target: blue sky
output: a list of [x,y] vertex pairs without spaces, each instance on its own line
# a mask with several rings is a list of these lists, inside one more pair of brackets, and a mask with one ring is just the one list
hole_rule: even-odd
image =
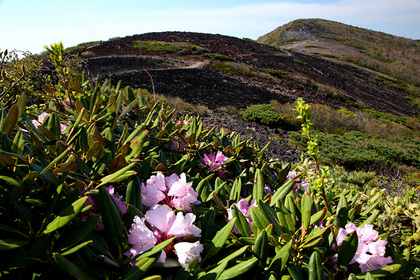
[[303,18],[320,18],[337,21],[359,27],[366,28],[412,39],[420,39],[420,0],[328,0],[266,1],[262,0],[224,1],[219,0],[205,1],[170,0],[165,1],[153,0],[146,1],[138,0],[69,0],[0,0],[0,50],[13,49],[40,53],[45,45],[62,42],[66,48],[84,42],[93,41],[157,31],[191,31],[227,35],[241,38],[245,37],[255,39],[292,20]]

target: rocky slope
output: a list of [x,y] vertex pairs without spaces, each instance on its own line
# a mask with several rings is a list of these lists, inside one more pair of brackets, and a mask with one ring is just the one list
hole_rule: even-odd
[[[83,59],[87,71],[94,77],[99,76],[100,79],[111,78],[114,83],[121,81],[123,85],[145,88],[152,92],[181,98],[187,102],[207,108],[203,118],[205,125],[237,131],[246,137],[251,137],[262,145],[271,140],[281,138],[281,141],[274,141],[270,153],[288,161],[297,161],[300,154],[287,146],[287,131],[274,130],[244,121],[239,117],[220,113],[217,108],[230,105],[242,110],[253,104],[269,103],[271,99],[283,103],[292,102],[301,96],[306,102],[326,104],[337,108],[342,107],[353,109],[354,104],[371,107],[383,112],[387,112],[398,115],[418,115],[418,110],[407,101],[405,93],[378,81],[372,79],[377,73],[328,60],[233,37],[211,34],[183,32],[164,32],[137,35],[111,40],[92,45],[78,51],[79,57]],[[145,48],[134,48],[136,42],[166,42],[180,47],[175,50],[153,50]],[[271,70],[280,75],[269,74],[266,70]],[[221,71],[220,65],[224,67],[225,71]]]

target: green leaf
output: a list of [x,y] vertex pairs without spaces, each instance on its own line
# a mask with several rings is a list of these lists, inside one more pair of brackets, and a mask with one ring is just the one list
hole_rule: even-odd
[[282,271],[286,264],[290,256],[291,252],[292,244],[292,240],[289,241],[289,242],[280,249],[279,249],[269,265],[269,271],[274,271],[277,273]]
[[358,226],[361,228],[365,226],[365,225],[372,224],[375,222],[380,213],[381,212],[377,209],[375,209],[369,218],[368,218],[360,225]]
[[253,192],[253,197],[259,204],[259,201],[263,199],[264,193],[264,181],[263,174],[261,170],[262,169],[257,169],[255,173],[254,179]]
[[314,251],[311,256],[309,262],[309,280],[321,280],[325,279],[325,275],[324,275],[322,262],[321,255],[316,251]]
[[131,181],[128,183],[126,193],[126,203],[134,206],[141,211],[143,210],[142,206],[141,189],[141,185],[140,181],[137,176],[133,176]]
[[16,134],[12,143],[11,148],[11,152],[16,154],[20,156],[23,156],[24,154],[25,142],[24,138],[24,134],[20,129]]
[[55,253],[53,255],[54,259],[58,265],[58,266],[71,275],[77,278],[77,279],[86,280],[95,280],[91,276],[87,274],[84,270],[77,266],[73,263],[68,260],[63,256],[61,254]]
[[266,205],[261,201],[260,200],[259,206],[262,210],[262,212],[279,235],[285,232],[276,218],[276,217],[272,209]]
[[[19,116],[19,109],[17,104],[13,104],[9,110],[6,118],[4,122],[3,127],[1,132],[4,133],[5,133],[10,136],[10,134],[15,127],[17,123]],[[1,130],[1,126],[0,128]]]
[[219,265],[224,262],[228,262],[240,256],[241,256],[248,250],[249,246],[250,245],[247,245],[242,247],[236,251],[232,253],[226,257],[219,261],[218,261],[217,265]]
[[242,274],[243,274],[249,270],[258,262],[257,258],[254,257],[250,259],[240,263],[228,269],[226,269],[218,279],[219,280],[233,279],[234,278]]
[[98,201],[100,206],[102,216],[102,220],[105,228],[106,233],[110,239],[117,247],[121,246],[123,230],[123,226],[122,215],[121,211],[114,201],[114,199],[105,188],[102,188],[100,192],[99,199]]
[[242,187],[242,182],[240,177],[234,181],[229,197],[229,200],[233,201],[238,202],[240,198],[240,195]]
[[269,246],[268,242],[268,238],[267,234],[265,230],[262,230],[257,237],[255,241],[254,250],[254,254],[259,260],[258,264],[260,268],[264,269],[265,268],[268,255]]
[[125,174],[127,170],[128,171],[131,170],[136,164],[136,162],[132,162],[132,163],[117,171],[111,174],[104,177],[100,180],[101,182],[96,188],[100,187],[100,186],[114,182],[116,182],[119,178],[121,176]]
[[[268,225],[269,227],[270,223],[260,208],[261,207],[251,207],[251,211],[250,209],[252,220],[253,221],[252,224],[254,227],[254,224],[259,231],[264,230]],[[254,231],[254,235],[259,234]]]
[[219,230],[212,240],[210,246],[210,247],[206,255],[206,258],[209,257],[216,255],[224,245],[231,233],[236,222],[236,218],[234,218],[226,224],[221,230]]
[[140,277],[144,275],[152,266],[158,259],[161,253],[160,251],[152,257],[146,257],[139,260],[127,273],[122,279],[125,280],[135,280],[140,279]]
[[213,236],[214,226],[214,222],[216,215],[216,211],[214,208],[210,208],[204,215],[202,222],[202,234],[201,240],[208,240]]
[[310,225],[311,216],[311,212],[313,200],[313,195],[308,194],[310,193],[305,192],[302,196],[301,203],[302,227],[302,236],[305,236]]
[[345,227],[346,223],[347,225],[348,215],[348,205],[346,197],[344,194],[341,194],[339,203],[337,207],[337,214],[340,228],[341,227]]
[[63,256],[69,255],[76,252],[82,248],[86,246],[94,244],[93,243],[93,241],[89,240],[90,241],[86,241],[75,246],[74,247],[67,250],[61,253],[62,257]]
[[88,197],[86,196],[79,199],[74,202],[60,213],[51,223],[49,223],[44,231],[44,234],[47,234],[57,230],[58,229],[68,224],[72,219],[78,215],[84,206],[85,203]]
[[278,200],[282,201],[291,190],[292,190],[295,183],[295,181],[291,179],[290,179],[277,189],[271,199],[270,206],[274,206]]
[[139,260],[145,257],[149,257],[161,252],[164,249],[174,241],[176,237],[172,237],[156,245],[150,250],[142,254],[135,258],[135,260]]
[[0,239],[0,251],[7,251],[16,249],[21,247],[28,243],[29,242],[24,241],[20,241],[8,239]]
[[61,250],[65,251],[66,250],[70,247],[79,242],[89,234],[95,227],[99,221],[100,215],[95,215],[92,217],[84,222],[75,223],[75,227],[74,227],[69,235],[65,240],[61,246]]
[[216,280],[222,274],[226,267],[228,263],[226,260],[225,262],[221,262],[218,266],[213,269],[209,271],[205,274],[199,276],[198,279],[201,280]]
[[342,244],[339,248],[338,258],[337,263],[337,265],[343,267],[347,267],[350,262],[353,258],[357,250],[358,244],[358,237],[356,232],[352,232],[346,236]]
[[236,222],[235,224],[239,232],[245,237],[250,237],[251,235],[251,229],[247,219],[245,217],[241,211],[237,208],[235,204],[233,204],[232,207],[232,217],[237,218]]

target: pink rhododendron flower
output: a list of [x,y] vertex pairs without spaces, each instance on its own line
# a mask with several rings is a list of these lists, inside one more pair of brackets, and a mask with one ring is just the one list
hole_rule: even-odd
[[[141,219],[136,216],[128,234],[128,242],[134,246],[127,252],[128,255],[135,256],[153,247],[154,244],[157,244],[172,237],[176,237],[181,238],[191,234],[196,237],[201,236],[201,229],[192,224],[196,218],[194,214],[188,212],[185,216],[181,211],[175,214],[169,206],[165,205],[158,205],[160,204],[154,206],[145,213],[145,217]],[[163,250],[161,256],[158,262],[164,262],[166,258],[166,252]],[[145,225],[145,221],[150,225],[151,230]],[[183,258],[182,261],[186,261]],[[181,253],[182,258],[184,257]]]
[[[42,125],[43,122],[46,117],[50,115],[49,114],[45,112],[44,112],[39,115],[37,120],[32,120],[32,124],[36,127],[39,127],[37,126]],[[65,130],[66,129],[68,125],[64,124],[61,124],[60,122],[60,130],[61,132]]]
[[[299,182],[299,178],[296,178],[295,181],[297,181],[293,187],[293,190],[297,192],[298,192],[298,190],[299,184],[303,189],[305,192],[307,188],[309,184],[309,183],[305,181]],[[296,177],[296,171],[292,171],[294,172],[289,172],[287,178],[285,182]]]
[[176,173],[166,178],[160,171],[155,175],[151,176],[146,182],[146,184],[142,184],[142,199],[144,206],[151,207],[162,201],[168,205],[173,207],[182,209],[186,211],[191,211],[191,204],[199,204],[198,197],[198,193],[192,188],[191,183],[187,183],[185,173],[180,174],[180,178]]
[[337,245],[341,246],[346,236],[352,232],[356,232],[358,239],[358,247],[355,255],[349,264],[358,263],[362,273],[367,271],[376,269],[384,267],[389,264],[393,262],[391,257],[384,257],[386,250],[385,246],[388,241],[380,239],[375,241],[378,237],[378,232],[373,229],[373,225],[366,225],[362,228],[357,227],[354,223],[350,222],[346,224],[345,228],[340,228],[337,238]]
[[145,224],[145,218],[140,218],[137,216],[134,217],[134,222],[131,227],[128,233],[128,242],[133,245],[131,249],[130,247],[129,253],[132,257],[140,254],[154,247],[157,241],[157,240],[153,233]]
[[219,150],[215,156],[214,153],[208,154],[210,155],[204,154],[204,161],[206,165],[210,165],[209,170],[212,171],[213,171],[228,161],[229,159],[228,157],[224,156],[222,152],[220,151]]
[[[252,199],[250,204],[249,205],[245,198],[241,198],[238,202],[239,203],[234,203],[230,208],[226,209],[228,214],[228,218],[229,222],[233,217],[232,213],[233,209],[232,210],[233,205],[235,205],[241,213],[245,216],[249,214],[251,209],[251,207],[257,207],[257,204],[255,199]],[[246,217],[252,233],[252,220],[251,216]],[[235,225],[233,231],[235,232],[239,232]]]
[[200,255],[204,249],[204,246],[198,241],[194,243],[185,242],[181,242],[174,245],[174,247],[176,254],[177,254],[179,263],[184,267],[185,265],[189,263],[195,259],[198,259],[199,263],[202,260]]

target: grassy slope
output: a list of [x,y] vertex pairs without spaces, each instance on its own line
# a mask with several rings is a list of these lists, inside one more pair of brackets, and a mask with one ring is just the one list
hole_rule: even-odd
[[420,86],[420,41],[416,40],[412,40],[366,29],[356,27],[337,22],[319,19],[310,19],[308,20],[297,20],[281,26],[269,33],[259,38],[258,42],[276,46],[287,46],[293,42],[307,40],[306,44],[300,46],[308,48],[312,47],[316,48],[319,41],[326,42],[327,39],[330,44],[331,49],[328,49],[328,44],[322,44],[318,51],[321,55],[323,53],[332,55],[332,48],[338,43],[352,48],[347,49],[348,53],[336,53],[335,57],[363,66],[404,81],[415,86]]

